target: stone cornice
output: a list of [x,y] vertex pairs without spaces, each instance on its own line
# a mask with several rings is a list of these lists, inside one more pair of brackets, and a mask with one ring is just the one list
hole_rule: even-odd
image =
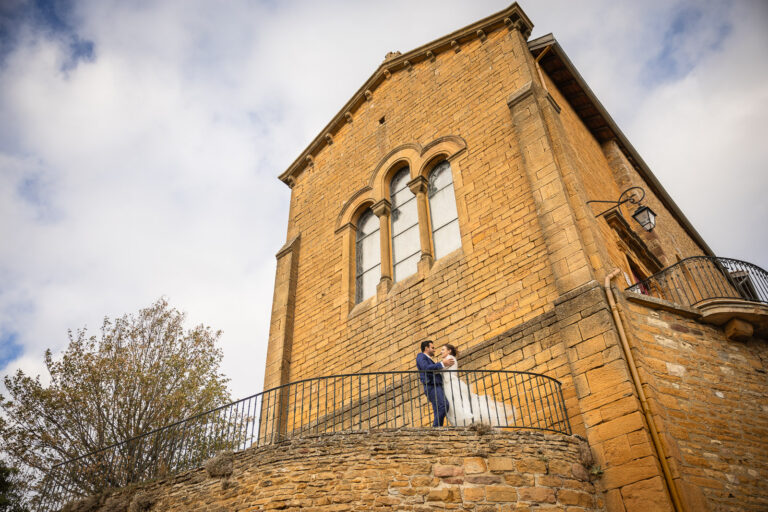
[[499,12],[406,53],[389,55],[373,74],[358,90],[308,146],[278,179],[289,185],[308,165],[314,164],[314,155],[331,142],[333,136],[344,123],[352,122],[356,110],[364,103],[373,97],[378,86],[396,73],[403,71],[407,72],[415,65],[424,61],[432,61],[437,54],[448,51],[452,53],[459,51],[462,44],[474,39],[484,41],[488,34],[498,29],[519,30],[527,40],[534,25],[516,2]]

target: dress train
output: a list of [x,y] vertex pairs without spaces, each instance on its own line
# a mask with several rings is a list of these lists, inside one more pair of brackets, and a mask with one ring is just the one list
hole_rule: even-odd
[[482,423],[497,427],[513,426],[515,422],[515,410],[513,406],[498,402],[484,395],[479,395],[471,392],[468,385],[459,378],[458,364],[453,356],[449,356],[454,360],[454,364],[442,373],[444,394],[449,404],[449,408],[446,417],[452,426],[466,426],[476,423]]

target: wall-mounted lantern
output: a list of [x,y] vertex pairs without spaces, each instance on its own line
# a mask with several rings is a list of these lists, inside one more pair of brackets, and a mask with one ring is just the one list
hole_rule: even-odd
[[646,231],[652,231],[655,226],[656,219],[656,215],[650,207],[646,206],[639,206],[632,216]]
[[[614,209],[617,209],[621,215],[621,205],[625,203],[636,204],[639,206],[632,215],[636,222],[646,230],[650,232],[654,229],[656,222],[656,215],[650,207],[641,204],[645,196],[645,192],[642,187],[637,186],[628,188],[622,192],[617,201],[599,200],[593,200],[587,201],[587,204],[598,202],[599,203],[610,203],[614,205],[594,216],[599,217]],[[639,191],[639,197],[631,191]]]

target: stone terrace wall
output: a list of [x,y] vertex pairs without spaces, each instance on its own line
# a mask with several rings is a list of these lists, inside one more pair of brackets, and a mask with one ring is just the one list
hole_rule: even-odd
[[768,511],[768,399],[768,341],[754,338],[746,342],[728,341],[720,328],[700,323],[677,312],[654,309],[650,302],[643,304],[627,301],[625,305],[630,322],[634,357],[639,365],[646,393],[660,430],[674,476],[679,479],[685,496],[696,510],[741,511]]
[[[440,429],[402,429],[349,433],[296,439],[273,446],[247,450],[235,455],[231,476],[213,479],[204,468],[123,492],[122,500],[112,499],[111,503],[139,501],[152,504],[148,510],[165,512],[202,511],[206,512],[280,510],[334,511],[349,510],[404,510],[547,511],[587,512],[604,510],[603,500],[589,481],[589,473],[581,462],[590,451],[578,437],[524,432]],[[88,510],[106,512],[104,506]],[[121,512],[113,507],[109,512]]]

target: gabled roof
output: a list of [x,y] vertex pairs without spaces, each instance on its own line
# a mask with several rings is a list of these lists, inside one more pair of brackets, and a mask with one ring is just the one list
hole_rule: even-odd
[[[371,98],[377,87],[394,73],[406,71],[415,64],[427,60],[433,60],[438,53],[452,51],[473,39],[483,39],[490,33],[501,28],[517,26],[527,40],[534,25],[516,2],[506,9],[403,54],[390,54],[378,68],[279,178],[291,188],[295,179],[307,165],[312,165],[315,155],[326,145],[332,143],[333,136],[343,124],[351,121],[356,110]],[[630,162],[649,187],[696,243],[709,255],[714,254],[663,187],[585,82],[551,33],[529,42],[529,48],[535,57],[547,49],[539,62],[592,134],[600,143],[614,138]]]
[[516,23],[527,40],[534,25],[516,2],[507,8],[501,11],[408,52],[403,54],[390,54],[386,59],[299,156],[278,178],[289,186],[292,186],[294,178],[308,165],[312,164],[314,156],[326,145],[332,142],[333,136],[344,123],[350,122],[355,111],[370,98],[377,87],[395,73],[405,71],[418,62],[434,59],[436,54],[453,50],[473,39],[484,39],[488,33],[504,27],[513,27]]
[[709,255],[715,255],[669,195],[644,161],[591,90],[552,34],[548,34],[527,43],[534,57],[546,51],[539,61],[540,66],[544,69],[576,113],[598,142],[602,143],[608,140],[615,139],[621,149],[634,168],[657,197],[694,241]]

